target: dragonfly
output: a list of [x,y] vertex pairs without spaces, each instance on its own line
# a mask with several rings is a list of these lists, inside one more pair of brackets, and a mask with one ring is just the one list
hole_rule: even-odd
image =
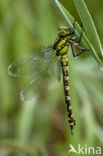
[[[69,52],[69,48],[71,48],[72,53],[74,57],[76,57],[87,51],[87,49],[83,47],[80,46],[81,39],[82,37],[83,27],[81,24],[81,32],[79,38],[76,37],[75,32],[75,20],[73,24],[73,29],[69,28],[71,27],[62,26],[60,27],[58,32],[58,36],[53,45],[46,47],[41,47],[41,48],[36,56],[35,55],[31,57],[18,60],[13,63],[9,65],[8,70],[9,75],[13,76],[14,77],[19,77],[23,76],[27,74],[32,75],[31,79],[30,79],[22,90],[21,89],[20,96],[23,101],[26,100],[28,100],[37,95],[38,95],[39,88],[41,85],[41,84],[43,77],[47,81],[49,76],[52,77],[54,68],[53,66],[55,65],[57,73],[57,78],[59,82],[61,79],[61,74],[62,76],[64,88],[65,101],[67,109],[68,121],[72,136],[73,134],[73,130],[76,124],[76,122],[73,115],[71,101],[69,85],[69,58],[68,54]],[[74,47],[75,49],[76,47],[79,51],[79,53],[75,53]],[[57,62],[57,66],[56,64],[55,62]]]

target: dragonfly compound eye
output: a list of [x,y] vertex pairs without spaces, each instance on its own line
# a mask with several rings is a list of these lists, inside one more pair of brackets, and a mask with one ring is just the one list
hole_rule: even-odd
[[58,32],[59,37],[64,36],[67,34],[66,30],[59,30],[59,34]]

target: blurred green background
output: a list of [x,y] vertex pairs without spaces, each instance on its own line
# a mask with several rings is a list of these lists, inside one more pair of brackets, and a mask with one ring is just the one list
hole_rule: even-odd
[[[18,59],[27,57],[33,55],[33,50],[34,52],[42,45],[52,45],[57,36],[59,25],[65,25],[65,23],[49,0],[10,0],[0,0],[0,156],[64,156],[68,155],[69,144],[72,144],[77,150],[78,144],[96,147],[99,146],[103,149],[103,79],[103,73],[100,69],[95,61],[87,52],[75,60],[70,54],[70,86],[73,109],[73,111],[77,124],[74,130],[74,135],[71,136],[67,121],[67,117],[63,89],[62,80],[59,84],[56,80],[56,76],[50,83],[50,87],[51,89],[41,95],[38,100],[27,102],[20,102],[19,93],[26,81],[26,78],[21,79],[10,77],[7,72],[8,65]],[[103,0],[85,0],[85,1],[90,12],[98,32],[102,45],[103,43]],[[79,18],[72,0],[61,0],[61,3],[69,10],[76,20],[80,23],[80,19]],[[75,154],[70,153],[74,156]]]

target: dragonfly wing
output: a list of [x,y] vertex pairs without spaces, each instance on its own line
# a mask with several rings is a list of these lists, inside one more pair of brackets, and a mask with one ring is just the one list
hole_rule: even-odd
[[30,100],[36,96],[38,95],[39,91],[38,86],[42,84],[40,84],[41,82],[41,78],[39,77],[38,79],[34,78],[29,81],[21,91],[20,94],[20,98],[22,101],[26,101]]
[[32,67],[33,69],[32,65],[33,67],[33,63],[35,60],[36,63],[37,58],[36,57],[33,59],[31,56],[30,58],[26,58],[18,60],[9,65],[8,69],[8,73],[10,76],[17,77],[25,76],[31,69],[29,68]]
[[57,80],[60,81],[61,79],[61,73],[62,71],[61,66],[60,57],[58,57],[57,60]]
[[[41,51],[40,51],[38,56],[34,56],[29,58],[22,59],[15,62],[9,66],[8,71],[9,75],[16,77],[25,76],[30,76],[30,80],[28,82],[24,87],[20,93],[21,100],[24,101],[31,100],[31,99],[39,94],[42,87],[47,89],[47,83],[49,82],[48,79],[50,78],[52,79],[55,75],[55,71],[57,71],[57,65],[55,63],[55,57],[56,59],[55,51],[50,47],[42,47]],[[43,82],[45,81],[46,83]],[[46,84],[45,86],[43,85]]]
[[[41,72],[30,80],[28,82],[21,91],[20,93],[20,97],[22,101],[27,101],[33,99],[31,98],[35,98],[35,96],[37,96],[41,93],[48,89],[48,82],[50,81],[47,81],[51,78],[52,80],[52,76],[51,71],[49,74],[48,70]],[[55,70],[54,71],[55,73]]]
[[51,48],[53,47],[42,47],[39,52],[39,53],[40,54],[35,56],[35,55],[32,57],[26,58],[19,60],[16,61],[10,65],[9,64],[8,71],[9,75],[13,76],[14,77],[21,77],[26,75],[33,76],[38,74],[38,72],[40,72],[46,69],[46,67],[49,67],[49,64],[52,63],[53,59],[54,59],[55,53],[53,49]]

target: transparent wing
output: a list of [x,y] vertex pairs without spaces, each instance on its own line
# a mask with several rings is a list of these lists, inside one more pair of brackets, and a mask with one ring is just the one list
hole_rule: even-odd
[[39,54],[39,55],[28,58],[22,59],[17,61],[13,63],[8,67],[8,71],[9,75],[16,77],[25,76],[31,76],[30,80],[29,80],[20,93],[20,97],[22,101],[25,101],[30,100],[36,96],[40,94],[40,92],[41,88],[46,89],[48,88],[48,85],[47,85],[49,81],[47,81],[51,78],[52,79],[55,75],[57,71],[57,65],[55,61],[56,59],[55,51],[51,48],[53,47],[44,47],[40,49]]
[[55,71],[54,69],[52,73],[45,70],[46,71],[44,71],[40,73],[36,76],[32,78],[32,79],[27,82],[27,83],[21,91],[20,93],[20,97],[22,101],[27,101],[32,99],[41,94],[45,93],[45,92],[49,87],[49,79],[52,79],[55,72]]
[[61,66],[60,57],[58,57],[57,60],[57,80],[60,81],[61,79],[61,75],[62,71]]
[[55,56],[55,52],[52,47],[43,47],[38,51],[38,55],[35,56],[35,55],[32,57],[26,58],[19,60],[18,60],[10,65],[9,64],[8,71],[9,75],[13,76],[14,77],[19,77],[27,75],[32,76],[34,76],[38,74],[38,73],[43,71],[50,66],[50,62],[52,64],[53,59],[54,61]]

